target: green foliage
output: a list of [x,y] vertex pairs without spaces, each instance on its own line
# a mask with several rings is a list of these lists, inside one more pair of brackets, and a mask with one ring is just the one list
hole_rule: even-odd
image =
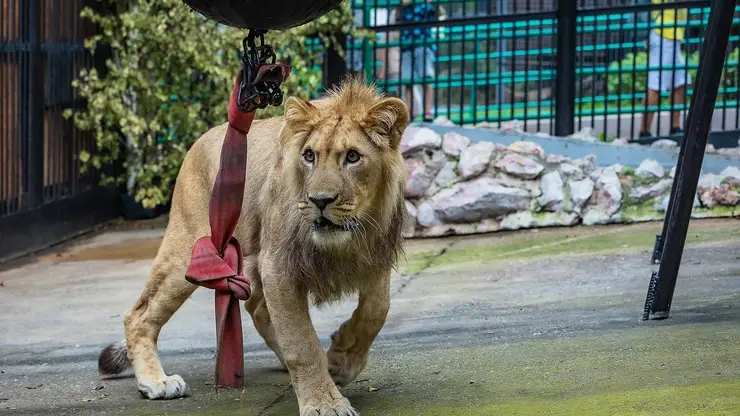
[[[76,126],[82,130],[91,131],[96,139],[97,150],[92,154],[83,151],[79,156],[83,169],[97,168],[122,161],[125,171],[117,176],[103,176],[102,183],[126,183],[128,192],[145,207],[154,207],[169,201],[175,180],[187,149],[206,130],[226,121],[228,101],[240,63],[241,40],[245,32],[219,25],[190,10],[181,0],[106,0],[101,2],[110,8],[106,14],[86,7],[81,15],[99,27],[97,34],[86,40],[85,45],[93,54],[101,52],[100,46],[109,46],[112,53],[106,64],[105,76],[94,69],[83,69],[73,84],[88,104],[83,111],[65,111],[65,117],[73,117]],[[320,89],[321,70],[316,64],[323,45],[337,45],[332,34],[340,32],[363,36],[352,29],[353,19],[346,1],[342,7],[306,25],[283,32],[269,31],[265,42],[275,47],[278,58],[293,66],[290,78],[283,88],[285,95],[308,99]],[[266,117],[282,114],[282,107],[257,112],[257,117]]]
[[608,67],[612,71],[620,70],[622,72],[615,74],[610,73],[607,82],[608,94],[622,94],[645,93],[647,86],[647,53],[643,51],[635,53],[630,52],[620,61],[614,61]]

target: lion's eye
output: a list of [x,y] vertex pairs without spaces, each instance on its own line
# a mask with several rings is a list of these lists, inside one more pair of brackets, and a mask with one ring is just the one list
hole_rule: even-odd
[[310,149],[306,149],[303,153],[303,160],[307,163],[312,164],[315,160],[315,156],[314,152]]
[[347,163],[355,163],[359,161],[361,157],[359,153],[355,150],[349,150],[346,155],[345,159]]

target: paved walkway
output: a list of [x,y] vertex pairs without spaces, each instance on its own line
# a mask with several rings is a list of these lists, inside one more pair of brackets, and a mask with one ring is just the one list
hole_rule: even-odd
[[[639,322],[651,268],[648,263],[653,237],[661,224],[600,228],[575,228],[499,234],[481,237],[415,241],[408,244],[406,261],[393,281],[393,298],[389,321],[376,342],[366,371],[344,392],[363,415],[740,415],[740,222],[728,220],[693,222],[670,320]],[[297,415],[297,404],[286,373],[281,372],[245,316],[247,388],[243,391],[215,390],[211,385],[214,361],[214,329],[211,292],[198,290],[162,331],[160,344],[165,370],[183,375],[193,393],[188,399],[153,403],[140,398],[131,376],[101,380],[97,374],[97,354],[104,345],[123,338],[121,316],[140,294],[162,231],[109,232],[0,272],[0,415]],[[350,301],[313,312],[319,335],[326,345],[330,333],[351,313],[354,305]]]

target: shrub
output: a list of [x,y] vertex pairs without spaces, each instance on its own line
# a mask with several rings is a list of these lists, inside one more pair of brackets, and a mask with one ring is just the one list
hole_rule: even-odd
[[[96,139],[97,151],[92,154],[83,151],[79,156],[84,170],[122,162],[125,169],[119,176],[103,176],[102,183],[126,183],[127,192],[146,208],[165,204],[170,200],[173,185],[187,149],[206,130],[225,121],[227,104],[240,63],[241,40],[246,32],[219,25],[190,10],[181,0],[106,0],[101,2],[106,10],[83,9],[82,16],[99,26],[98,33],[85,41],[85,47],[94,54],[100,52],[103,45],[111,47],[104,75],[94,69],[82,70],[73,84],[88,104],[83,111],[65,111],[79,129],[91,131]],[[362,34],[352,29],[353,19],[347,2],[342,7],[306,25],[283,32],[270,31],[265,41],[274,47],[279,59],[289,58],[293,73],[282,89],[286,96],[295,96],[307,99],[320,88],[321,72],[316,65],[321,49],[307,46],[312,39],[319,38],[322,44],[340,47],[332,35],[339,32]],[[282,108],[271,108],[257,112],[257,117],[267,117],[282,113]]]

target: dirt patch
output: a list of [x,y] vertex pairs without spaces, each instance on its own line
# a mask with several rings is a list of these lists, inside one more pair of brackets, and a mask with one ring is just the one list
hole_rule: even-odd
[[162,240],[161,238],[147,238],[145,239],[135,239],[125,240],[118,243],[112,244],[81,248],[73,251],[56,253],[48,257],[54,260],[60,262],[86,261],[97,260],[132,260],[130,261],[153,259],[156,255]]

